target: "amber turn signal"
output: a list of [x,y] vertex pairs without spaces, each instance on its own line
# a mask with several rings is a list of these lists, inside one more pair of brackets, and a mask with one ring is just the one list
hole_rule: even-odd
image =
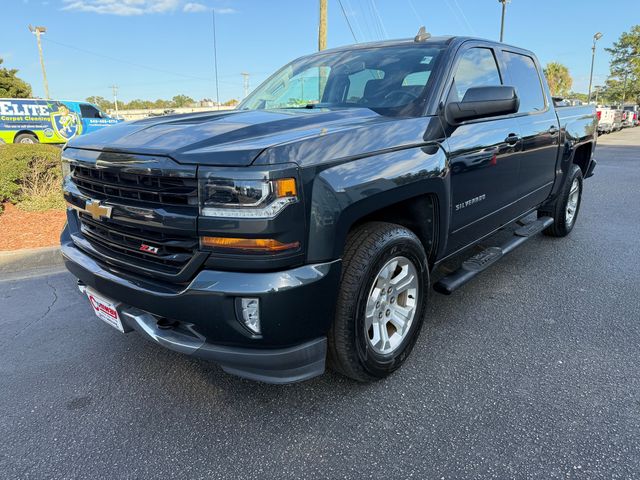
[[256,239],[242,238],[220,237],[201,237],[201,241],[203,246],[218,248],[233,249],[237,250],[263,252],[280,252],[286,250],[294,249],[299,247],[299,242],[283,243],[273,239]]
[[296,184],[295,179],[291,178],[284,179],[280,179],[275,181],[276,187],[276,193],[278,198],[287,197],[295,197],[297,194]]

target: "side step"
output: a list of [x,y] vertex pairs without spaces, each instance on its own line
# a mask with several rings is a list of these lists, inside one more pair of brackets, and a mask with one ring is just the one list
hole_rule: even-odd
[[497,247],[490,247],[476,254],[463,262],[460,268],[452,273],[442,278],[433,286],[434,290],[442,294],[449,295],[483,271],[535,235],[542,231],[553,223],[553,218],[549,217],[542,217],[515,230],[513,237],[501,246]]

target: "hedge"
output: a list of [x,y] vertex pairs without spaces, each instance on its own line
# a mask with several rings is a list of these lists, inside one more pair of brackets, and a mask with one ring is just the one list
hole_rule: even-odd
[[45,210],[53,208],[64,208],[61,186],[61,149],[57,146],[37,144],[9,144],[0,146],[0,205],[5,202],[11,202],[26,210]]

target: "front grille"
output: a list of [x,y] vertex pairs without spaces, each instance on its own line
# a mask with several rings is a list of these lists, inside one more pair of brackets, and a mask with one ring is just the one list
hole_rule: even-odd
[[[113,221],[104,219],[97,221],[85,213],[79,212],[79,217],[81,231],[84,236],[98,252],[108,256],[117,258],[119,261],[152,269],[167,274],[175,275],[192,259],[198,247],[198,241],[196,237],[171,234],[135,226],[122,225]],[[142,244],[157,248],[157,253],[152,253],[140,250]]]
[[195,211],[198,204],[197,181],[194,177],[170,176],[160,176],[126,172],[121,170],[114,170],[95,168],[72,164],[71,171],[73,181],[79,190],[93,198],[102,199],[118,199],[131,200],[140,202],[176,206],[192,207]]

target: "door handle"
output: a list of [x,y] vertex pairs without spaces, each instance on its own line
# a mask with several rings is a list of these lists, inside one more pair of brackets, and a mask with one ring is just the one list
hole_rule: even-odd
[[557,134],[559,130],[558,129],[556,126],[553,125],[549,128],[548,133],[552,136],[553,136]]
[[506,137],[505,141],[508,145],[512,146],[519,142],[521,138],[519,135],[511,133]]

